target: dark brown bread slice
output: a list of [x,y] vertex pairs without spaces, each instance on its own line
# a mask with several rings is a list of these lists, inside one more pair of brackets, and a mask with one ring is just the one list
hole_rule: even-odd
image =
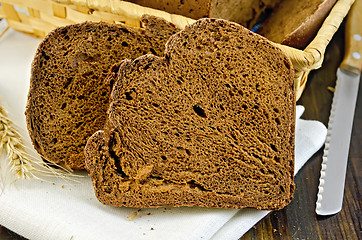
[[304,49],[312,40],[315,36],[329,12],[335,4],[336,0],[312,0],[308,1],[292,0],[282,0],[278,6],[274,10],[271,15],[263,24],[257,32],[274,42],[279,43],[300,49]]
[[46,160],[59,164],[64,164],[68,167],[75,169],[84,169],[84,147],[88,138],[96,131],[103,128],[105,122],[111,88],[104,80],[111,66],[125,58],[133,59],[147,53],[151,53],[162,56],[165,44],[169,37],[179,30],[172,24],[162,19],[146,15],[141,19],[146,28],[137,29],[121,25],[88,22],[57,28],[46,37],[39,46],[32,65],[31,80],[26,111],[27,126],[35,148]]
[[127,1],[135,3],[142,6],[158,9],[169,13],[182,15],[190,18],[197,19],[203,18],[205,17],[220,18],[236,22],[246,27],[251,28],[265,15],[266,11],[274,8],[280,0],[180,0],[125,0]]
[[140,57],[133,61],[125,60],[119,70],[118,79],[113,88],[107,123],[104,131],[98,132],[89,139],[85,148],[86,164],[93,182],[97,198],[104,204],[116,206],[141,207],[178,206],[195,206],[229,208],[240,208],[251,207],[270,210],[283,208],[291,201],[294,190],[293,176],[294,162],[295,99],[293,83],[293,69],[289,59],[266,39],[237,24],[223,20],[203,19],[191,25],[171,37],[166,46],[165,57],[157,57],[150,54]]

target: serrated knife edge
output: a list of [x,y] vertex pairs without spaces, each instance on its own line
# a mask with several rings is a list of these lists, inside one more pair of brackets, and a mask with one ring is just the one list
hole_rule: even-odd
[[332,102],[326,138],[320,173],[320,185],[319,183],[315,212],[319,215],[329,215],[337,213],[342,209],[346,173],[353,121],[354,114],[358,92],[360,76],[362,68],[362,29],[360,24],[362,21],[362,0],[356,0],[352,6],[347,17],[345,28],[345,52],[343,60],[337,71],[337,79],[334,96]]
[[320,173],[320,181],[317,194],[316,209],[317,214],[322,215],[328,215],[336,213],[340,211],[342,206],[345,179],[351,135],[355,105],[357,97],[359,81],[359,75],[343,73],[341,69],[338,69],[337,75],[336,90],[331,109],[332,114],[330,116],[331,121],[329,122],[327,132],[328,137],[326,138]]
[[318,190],[316,205],[316,213],[320,213],[322,201],[323,199],[322,193],[324,192],[324,181],[326,174],[327,165],[329,148],[330,144],[330,140],[334,121],[335,111],[338,99],[338,86],[339,82],[337,80],[336,84],[334,96],[332,102],[330,114],[328,122],[327,135],[325,142],[321,166],[319,183]]

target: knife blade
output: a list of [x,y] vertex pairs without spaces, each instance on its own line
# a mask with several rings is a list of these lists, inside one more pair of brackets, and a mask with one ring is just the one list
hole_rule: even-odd
[[362,0],[357,0],[353,5],[347,17],[345,32],[345,53],[344,58],[337,72],[337,78],[329,120],[327,134],[321,168],[317,198],[316,207],[316,213],[319,215],[330,215],[335,214],[341,211],[343,202],[344,188],[349,149],[355,108],[362,66],[362,29],[360,26],[362,19]]

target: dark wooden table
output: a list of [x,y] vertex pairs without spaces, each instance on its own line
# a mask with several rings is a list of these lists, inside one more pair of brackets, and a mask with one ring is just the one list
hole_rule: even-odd
[[[342,211],[336,215],[325,217],[320,217],[316,215],[315,210],[316,197],[318,189],[320,168],[322,159],[323,149],[317,152],[300,171],[295,179],[296,185],[296,190],[293,202],[282,210],[271,213],[257,224],[240,239],[244,240],[249,239],[346,239],[361,239],[360,204],[360,181],[362,150],[361,151],[362,134],[361,130],[362,122],[362,84],[360,84],[359,95],[357,102],[350,148],[346,179],[343,207]],[[301,98],[297,103],[305,106],[305,112],[301,118],[308,119],[319,120],[327,126],[333,94],[327,87],[334,87],[336,78],[335,74],[336,70],[342,59],[343,55],[343,32],[344,28],[343,24],[330,43],[326,51],[324,63],[321,69],[311,72],[306,89]],[[16,234],[0,226],[0,239],[24,239]]]

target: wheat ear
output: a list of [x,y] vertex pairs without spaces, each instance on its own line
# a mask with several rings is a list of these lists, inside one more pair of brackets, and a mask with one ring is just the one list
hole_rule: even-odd
[[13,124],[9,118],[8,118],[4,108],[0,104],[0,152],[5,150],[7,153],[7,157],[9,161],[10,168],[15,175],[19,178],[31,178],[35,176],[33,172],[34,168],[31,162],[31,158],[29,154],[25,151],[25,147],[22,142],[20,135],[13,126]]

